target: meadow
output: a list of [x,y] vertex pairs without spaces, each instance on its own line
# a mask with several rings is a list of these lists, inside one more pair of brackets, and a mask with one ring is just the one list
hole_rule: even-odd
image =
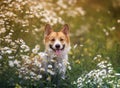
[[[1,0],[0,3],[0,88],[120,88],[120,0],[105,0],[104,1],[98,0],[41,0]],[[51,69],[51,66],[49,66],[48,74],[44,74],[44,68],[41,68],[41,64],[39,60],[39,53],[44,51],[44,46],[43,42],[44,30],[45,26],[48,22],[55,31],[59,31],[64,24],[68,24],[70,29],[71,49],[69,53],[69,65],[66,73],[67,79],[60,79],[60,74],[54,75],[54,73]]]

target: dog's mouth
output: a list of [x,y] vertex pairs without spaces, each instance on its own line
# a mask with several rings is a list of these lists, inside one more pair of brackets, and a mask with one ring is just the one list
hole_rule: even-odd
[[65,45],[63,45],[61,49],[55,49],[51,46],[53,45],[49,45],[49,46],[55,53],[55,54],[59,56],[59,54],[60,56],[65,47]]

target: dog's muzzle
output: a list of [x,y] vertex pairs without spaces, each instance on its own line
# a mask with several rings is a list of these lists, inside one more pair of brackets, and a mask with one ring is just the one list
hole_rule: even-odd
[[55,45],[56,49],[54,49],[52,45],[49,45],[50,48],[54,51],[59,50],[64,50],[65,46],[66,45],[62,45],[62,48],[60,49],[60,45]]
[[54,51],[57,56],[61,55],[61,54],[65,47],[65,45],[62,45],[62,48],[60,50],[60,45],[55,45],[55,47],[56,49],[53,48],[52,45],[49,45],[50,48]]

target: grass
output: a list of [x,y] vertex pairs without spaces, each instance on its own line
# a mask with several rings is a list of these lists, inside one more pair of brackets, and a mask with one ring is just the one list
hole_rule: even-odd
[[[17,0],[9,2],[2,0],[0,5],[1,9],[0,14],[1,12],[0,36],[0,86],[4,88],[8,87],[19,88],[58,88],[114,88],[112,87],[119,88],[120,86],[120,76],[119,78],[120,70],[120,59],[119,61],[120,55],[120,42],[119,35],[120,31],[119,20],[119,6],[116,1],[112,0],[109,3],[105,0],[103,4],[101,1],[96,2],[95,0],[90,1],[86,0],[84,1],[86,2],[78,1],[75,3],[70,4],[65,1],[59,3],[52,1],[41,1],[41,3],[33,3],[33,1],[20,1],[20,4]],[[57,32],[64,23],[68,23],[70,28],[71,48],[69,55],[69,59],[71,70],[68,69],[66,74],[67,78],[64,80],[60,78],[60,75],[51,76],[51,74],[43,75],[41,80],[36,77],[40,74],[38,72],[39,68],[35,64],[30,70],[28,65],[24,65],[29,62],[24,62],[24,58],[28,58],[25,60],[28,61],[33,58],[37,58],[38,53],[44,50],[43,38],[44,32],[43,34],[44,27],[46,23],[50,23]],[[106,74],[107,77],[103,78],[101,82],[97,83],[93,78],[97,76],[91,76],[94,74],[100,74],[93,71],[97,70],[110,72],[104,69],[109,69],[109,67],[100,69],[97,65],[103,61],[106,61],[111,64],[112,72],[108,75]],[[35,49],[36,45],[40,46],[40,48],[35,55],[32,49]],[[13,5],[20,5],[20,10],[15,8],[17,7]],[[20,74],[21,68],[26,71]],[[93,72],[90,76],[86,78],[86,76],[91,72]],[[78,81],[79,78],[86,79],[79,82]],[[35,73],[35,76],[31,75],[31,71]],[[64,9],[64,3],[68,7]],[[113,3],[117,3],[114,8]],[[83,85],[79,86],[80,83],[83,83]],[[88,2],[90,4],[88,7]],[[14,61],[17,60],[17,62]],[[104,65],[107,66],[107,64]],[[40,6],[43,5],[45,6]],[[71,13],[72,10],[72,15]]]

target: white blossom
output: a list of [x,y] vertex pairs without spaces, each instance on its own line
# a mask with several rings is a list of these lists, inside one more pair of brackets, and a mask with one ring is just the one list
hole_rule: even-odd
[[53,65],[48,65],[48,69],[49,67],[51,70],[52,66]]
[[75,49],[78,45],[76,43],[73,48]]
[[37,78],[40,79],[42,78],[42,75],[37,75]]
[[56,74],[54,73],[56,72],[51,71],[53,70],[47,69],[47,72],[51,74],[52,75]]
[[0,54],[0,59],[1,61],[2,57]]
[[71,70],[71,66],[68,66],[68,69]]
[[14,62],[13,61],[9,61],[9,65],[10,67],[14,67]]
[[[79,88],[84,88],[86,84],[87,85],[92,86],[93,84],[99,86],[99,87],[103,87],[103,83],[105,82],[110,83],[108,84],[115,86],[113,85],[117,85],[112,82],[111,81],[110,79],[112,78],[112,79],[116,77],[116,74],[112,68],[112,65],[105,60],[106,61],[102,61],[99,63],[98,63],[97,67],[98,65],[98,69],[94,69],[89,72],[86,74],[84,74],[78,78],[76,82],[78,87]],[[113,80],[113,81],[117,81],[115,80]],[[112,69],[107,69],[110,68]]]

